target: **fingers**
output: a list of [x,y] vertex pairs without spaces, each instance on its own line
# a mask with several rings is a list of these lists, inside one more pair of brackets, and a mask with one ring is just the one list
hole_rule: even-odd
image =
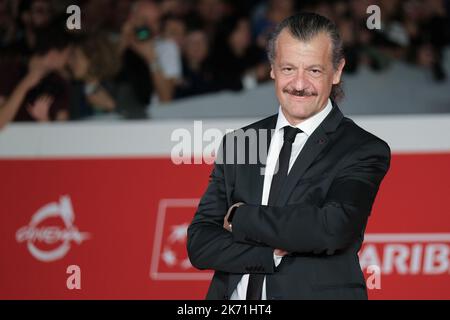
[[54,101],[54,97],[50,95],[46,94],[42,95],[38,98],[38,100],[39,102],[48,106],[50,106]]
[[50,107],[51,105],[54,101],[54,97],[45,93],[37,98],[33,104],[34,107]]
[[46,94],[40,96],[35,100],[33,104],[29,104],[27,107],[27,110],[32,117],[38,121],[47,121],[49,117],[49,110],[51,106],[54,101],[54,97],[50,95]]
[[228,222],[226,217],[225,217],[223,226],[224,228],[225,229],[230,232],[232,231],[231,228],[231,226]]

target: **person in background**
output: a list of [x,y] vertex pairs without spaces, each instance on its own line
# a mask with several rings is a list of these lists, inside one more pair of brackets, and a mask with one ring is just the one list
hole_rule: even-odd
[[214,71],[218,89],[238,91],[244,88],[250,88],[256,86],[257,83],[268,78],[267,76],[269,69],[268,63],[266,63],[265,51],[251,43],[251,37],[250,26],[248,18],[244,17],[231,16],[224,19],[219,25],[213,48],[212,58]]
[[36,39],[35,53],[26,65],[22,60],[3,60],[0,69],[9,77],[0,77],[0,128],[4,127],[9,121],[35,121],[39,122],[56,121],[63,121],[68,119],[69,84],[62,75],[70,54],[70,39],[60,26],[56,24],[41,30]]
[[[89,0],[79,0],[79,4],[82,14],[82,26],[81,30],[84,33],[94,34],[104,30],[109,27],[110,27],[111,19],[113,15],[113,10],[116,10],[117,5],[112,4],[110,0],[97,0],[93,1]],[[125,6],[128,1],[122,0]]]
[[103,34],[97,34],[96,35],[86,36],[74,45],[70,59],[68,64],[74,80],[71,106],[71,118],[76,119],[103,113],[114,111],[117,106],[113,93],[113,85],[111,81],[120,67],[117,49]]
[[184,40],[186,33],[186,25],[183,19],[172,15],[168,15],[163,18],[162,28],[163,38],[173,40],[177,45],[180,50],[183,45]]
[[0,0],[0,49],[4,50],[6,48],[15,40],[16,30],[16,24],[15,17],[12,13],[14,9],[11,4],[9,0]]
[[188,32],[185,38],[183,49],[182,70],[182,78],[176,89],[176,98],[180,98],[207,93],[211,92],[215,90],[215,83],[209,57],[209,43],[206,33],[201,29],[193,29]]
[[163,0],[161,1],[160,2],[160,8],[163,16],[170,16],[183,17],[187,16],[190,12],[192,12],[195,1],[177,0]]
[[160,102],[168,102],[172,100],[174,93],[175,85],[181,75],[181,61],[179,49],[174,41],[160,36],[160,10],[157,4],[152,1],[139,1],[134,4],[131,10],[129,18],[123,27],[119,47],[119,51],[122,57],[122,67],[117,80],[120,85],[131,85],[130,95],[132,99],[137,100],[143,109],[151,103],[152,96],[155,95]]
[[296,6],[294,0],[269,0],[267,1],[263,1],[257,6],[252,15],[251,22],[252,20],[252,31],[255,42],[258,47],[264,49],[266,48],[269,37],[276,25],[285,18],[293,14],[296,10]]
[[197,0],[195,4],[193,11],[193,16],[202,24],[204,29],[207,34],[209,39],[213,39],[218,27],[223,19],[229,14],[231,10],[228,3],[223,0]]
[[402,13],[404,20],[404,24],[408,33],[410,46],[407,55],[407,60],[429,71],[435,81],[444,81],[447,77],[444,65],[444,48],[450,44],[450,20],[443,0],[434,0],[424,2],[410,1],[402,2]]
[[37,37],[41,30],[45,30],[51,23],[54,15],[52,5],[49,0],[22,0],[18,7],[18,31],[15,38],[11,44],[7,49],[12,54],[17,56],[19,55],[28,58],[33,54],[37,43]]

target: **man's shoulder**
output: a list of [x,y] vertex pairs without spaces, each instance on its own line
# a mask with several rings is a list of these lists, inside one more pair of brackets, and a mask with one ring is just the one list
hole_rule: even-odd
[[377,145],[388,150],[390,154],[390,148],[386,141],[385,141],[379,137],[363,128],[357,124],[350,118],[344,116],[337,130],[338,135],[342,138],[348,140],[352,145],[357,146],[365,144]]

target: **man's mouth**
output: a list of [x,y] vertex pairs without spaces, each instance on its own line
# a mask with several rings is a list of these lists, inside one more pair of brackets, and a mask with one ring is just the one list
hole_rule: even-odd
[[317,93],[308,91],[306,90],[296,90],[284,89],[283,92],[293,96],[297,98],[307,98],[315,96],[317,96]]

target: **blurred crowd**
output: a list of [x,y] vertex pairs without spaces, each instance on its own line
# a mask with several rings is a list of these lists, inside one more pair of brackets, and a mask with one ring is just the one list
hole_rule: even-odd
[[[346,62],[345,73],[356,73],[363,64],[378,73],[388,69],[393,60],[401,60],[427,70],[435,81],[444,81],[447,76],[442,65],[443,51],[450,43],[449,0],[351,0],[347,1],[269,0],[90,0],[0,0],[0,128],[11,121],[60,121],[89,118],[94,116],[113,113],[125,118],[144,118],[152,104],[162,104],[178,99],[225,90],[239,91],[252,88],[269,79],[270,66],[266,57],[266,43],[275,25],[288,16],[300,11],[313,11],[328,17],[338,25],[345,46]],[[365,24],[369,15],[365,10],[374,3],[381,8],[381,30],[369,30]],[[81,30],[68,30],[66,23],[69,15],[65,9],[74,3],[81,8]]]

